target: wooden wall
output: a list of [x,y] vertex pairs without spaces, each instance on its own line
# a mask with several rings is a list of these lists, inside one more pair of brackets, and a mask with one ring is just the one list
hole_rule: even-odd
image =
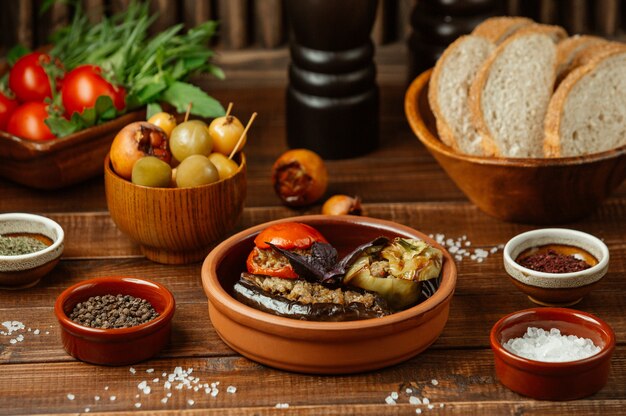
[[[287,32],[282,0],[151,0],[152,8],[161,14],[153,29],[157,31],[176,22],[182,22],[191,26],[207,19],[218,19],[221,23],[221,30],[216,46],[223,50],[251,48],[270,49],[284,46],[287,40]],[[594,33],[611,37],[623,34],[626,21],[626,0],[507,0],[509,14],[530,16],[542,22],[563,24],[570,33]],[[57,27],[68,22],[71,16],[71,9],[61,2],[56,4],[45,15],[40,15],[39,8],[43,0],[0,0],[0,53],[18,43],[33,47],[45,43],[49,34]],[[405,40],[409,30],[408,21],[415,0],[380,0],[379,11],[372,35],[377,44],[397,42]],[[130,0],[81,0],[95,22],[105,12],[109,13],[125,7]]]

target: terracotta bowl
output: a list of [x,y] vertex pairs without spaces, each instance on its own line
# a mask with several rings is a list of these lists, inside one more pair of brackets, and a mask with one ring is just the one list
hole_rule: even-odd
[[37,215],[22,213],[0,214],[0,235],[20,234],[24,233],[42,236],[46,241],[51,243],[47,248],[30,254],[11,256],[0,256],[0,289],[21,289],[30,287],[35,285],[58,264],[64,248],[64,232],[60,225],[51,219]]
[[[169,342],[171,331],[171,323],[175,309],[175,300],[170,291],[161,284],[147,280],[131,277],[103,277],[83,281],[70,287],[61,293],[55,302],[55,314],[61,326],[61,337],[65,350],[76,359],[95,364],[116,366],[132,364],[145,360],[157,354]],[[68,316],[77,304],[91,297],[105,294],[116,294],[130,295],[148,300],[159,314],[157,318],[143,324],[128,328],[110,329],[91,328],[73,322]]]
[[[529,231],[518,235],[513,238],[505,245],[503,257],[504,266],[511,280],[519,290],[528,295],[529,299],[535,303],[545,306],[570,306],[576,304],[587,294],[595,288],[608,271],[609,261],[609,252],[607,246],[599,239],[589,234],[575,230],[554,228]],[[594,257],[599,262],[586,270],[569,273],[548,273],[536,271],[522,266],[515,261],[521,253],[530,248],[543,246],[554,244],[581,248]]]
[[435,120],[427,100],[428,86],[432,70],[428,70],[415,79],[410,86],[405,97],[405,113],[413,131],[463,193],[484,212],[497,218],[508,221],[537,224],[552,224],[569,222],[590,215],[613,190],[621,184],[626,176],[626,146],[596,154],[577,157],[542,159],[495,158],[471,156],[458,153],[438,139]]
[[246,194],[246,157],[241,153],[238,157],[239,169],[232,177],[212,184],[189,188],[155,188],[136,185],[119,176],[113,171],[108,154],[104,162],[106,198],[110,214],[119,229],[140,245],[144,255],[152,261],[168,264],[180,264],[196,262],[204,259],[212,247],[234,228],[242,213]]
[[[446,323],[457,276],[454,261],[446,250],[424,234],[400,224],[366,217],[313,215],[282,219],[252,227],[229,238],[214,249],[204,262],[202,269],[202,282],[208,299],[209,313],[213,325],[220,336],[229,346],[246,357],[275,368],[305,373],[324,374],[354,373],[382,368],[404,361],[422,352],[438,338]],[[269,225],[287,221],[303,222],[316,228],[338,249],[340,257],[363,243],[382,235],[390,237],[399,236],[422,239],[444,251],[444,261],[440,286],[433,296],[412,308],[385,317],[349,322],[316,322],[296,320],[265,313],[240,303],[231,294],[232,287],[245,269],[245,260],[254,245],[253,240],[258,233]]]
[[[502,384],[514,391],[523,395],[542,400],[571,400],[586,397],[602,389],[607,382],[610,370],[610,361],[615,345],[615,334],[609,325],[593,315],[571,309],[557,308],[534,308],[513,313],[502,318],[493,326],[490,336],[491,347],[494,353],[496,374]],[[581,360],[566,362],[542,362],[523,358],[508,351],[503,346],[509,339],[521,337],[529,326],[545,329],[558,328],[562,335],[573,335],[591,339],[595,345],[601,348],[598,354]]]

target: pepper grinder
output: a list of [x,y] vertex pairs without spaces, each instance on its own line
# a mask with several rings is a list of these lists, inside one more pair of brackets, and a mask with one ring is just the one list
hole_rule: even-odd
[[291,29],[290,46],[289,84],[286,92],[287,130],[288,147],[311,149],[326,159],[340,159],[353,157],[370,152],[378,147],[379,119],[379,94],[376,82],[376,68],[373,61],[374,49],[370,36],[377,8],[377,0],[286,0],[286,10]]

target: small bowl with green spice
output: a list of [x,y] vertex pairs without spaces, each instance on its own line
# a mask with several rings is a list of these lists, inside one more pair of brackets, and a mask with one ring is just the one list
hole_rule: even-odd
[[0,214],[0,289],[21,289],[30,287],[35,285],[56,266],[59,261],[64,248],[64,232],[60,225],[51,219],[38,215],[23,213]]

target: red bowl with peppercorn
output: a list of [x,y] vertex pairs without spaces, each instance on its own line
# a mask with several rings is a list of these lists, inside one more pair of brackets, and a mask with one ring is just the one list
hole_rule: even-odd
[[[71,355],[79,360],[94,364],[118,366],[136,363],[150,358],[159,353],[169,341],[171,333],[171,323],[175,309],[175,299],[166,287],[153,281],[132,277],[101,277],[80,282],[70,287],[61,293],[55,302],[55,314],[61,327],[61,336],[64,348]],[[75,307],[79,304],[84,304],[92,297],[118,294],[146,300],[159,315],[139,325],[109,329],[85,326],[76,322],[70,318]]]
[[515,286],[524,293],[535,303],[545,306],[570,306],[577,303],[597,286],[607,272],[609,263],[609,250],[601,240],[589,234],[576,230],[556,228],[534,230],[520,234],[513,238],[506,244],[503,255],[504,267]]
[[[533,308],[512,313],[500,319],[493,327],[490,334],[490,343],[494,354],[496,375],[502,384],[519,394],[541,400],[571,400],[578,399],[594,394],[606,385],[610,373],[611,359],[616,344],[614,332],[608,324],[594,315],[572,309],[560,308]],[[529,327],[541,329],[548,332],[552,329],[558,329],[561,336],[575,336],[580,339],[566,343],[562,341],[559,347],[542,345],[536,338],[534,347],[544,348],[544,352],[516,350],[508,341],[525,337]],[[566,360],[563,356],[582,343],[581,338],[591,340],[596,351],[585,358]],[[552,362],[545,358],[546,347],[551,349],[550,353]],[[530,352],[534,353],[533,359],[523,357]]]

